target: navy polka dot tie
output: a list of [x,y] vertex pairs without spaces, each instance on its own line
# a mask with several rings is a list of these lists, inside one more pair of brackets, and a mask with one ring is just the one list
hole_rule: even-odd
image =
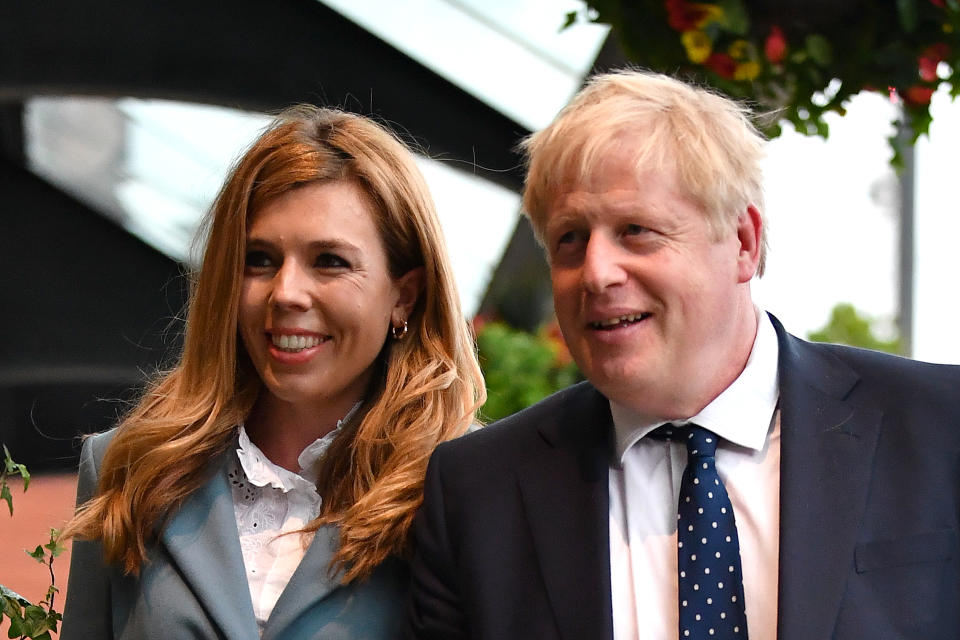
[[679,640],[747,640],[747,631],[739,543],[733,510],[727,493],[717,473],[715,455],[718,438],[711,432],[695,425],[680,427],[668,425],[664,434],[673,439],[685,440],[688,452],[688,461],[681,483],[678,510]]

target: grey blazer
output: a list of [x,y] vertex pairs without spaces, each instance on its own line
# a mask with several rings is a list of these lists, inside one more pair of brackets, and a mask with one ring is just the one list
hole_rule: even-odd
[[[261,637],[254,617],[225,466],[233,452],[231,448],[212,462],[213,472],[209,480],[186,499],[181,508],[171,516],[157,543],[148,548],[148,561],[137,578],[125,576],[120,568],[104,564],[100,542],[74,541],[61,640],[209,639],[255,640]],[[323,527],[318,532],[267,621],[261,638],[291,640],[378,640],[400,637],[408,579],[407,566],[399,560],[388,560],[361,584],[340,585],[340,575],[329,576],[327,567],[338,540],[336,527]],[[100,463],[113,432],[109,432],[86,439],[82,448],[77,503],[87,500],[95,491]]]

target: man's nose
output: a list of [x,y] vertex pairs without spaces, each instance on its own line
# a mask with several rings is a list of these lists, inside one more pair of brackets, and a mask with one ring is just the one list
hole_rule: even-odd
[[598,293],[610,286],[621,284],[626,280],[626,273],[620,262],[620,251],[615,242],[602,233],[592,233],[585,248],[582,269],[582,280],[584,288],[591,293]]

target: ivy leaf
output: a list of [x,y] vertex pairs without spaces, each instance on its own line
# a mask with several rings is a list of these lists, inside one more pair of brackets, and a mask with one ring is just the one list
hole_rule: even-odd
[[33,551],[25,551],[25,553],[37,561],[41,563],[45,563],[45,554],[44,550],[42,546],[38,545]]
[[6,501],[11,517],[13,514],[13,498],[9,488],[5,482],[0,486],[0,500]]
[[2,584],[0,584],[0,596],[3,600],[5,605],[4,610],[6,613],[6,604],[8,600],[22,607],[31,606],[30,601]]
[[50,541],[46,544],[42,546],[51,553],[49,554],[54,558],[58,557],[65,549],[64,545],[60,544],[59,537],[60,532],[57,529],[51,528],[50,533]]
[[819,34],[811,34],[806,37],[805,42],[805,47],[810,57],[818,64],[825,67],[829,65],[832,61],[832,47],[830,43],[826,38]]
[[6,474],[18,474],[23,478],[24,484],[24,491],[26,491],[29,485],[30,475],[25,465],[14,462],[6,445],[3,445],[4,457],[4,468]]
[[915,0],[897,0],[896,4],[900,23],[907,33],[912,33],[916,30],[918,19],[918,12]]

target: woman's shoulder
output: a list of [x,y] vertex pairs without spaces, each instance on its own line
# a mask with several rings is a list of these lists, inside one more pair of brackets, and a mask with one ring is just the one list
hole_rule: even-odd
[[98,468],[105,452],[115,436],[118,428],[114,427],[106,431],[87,435],[83,439],[81,459],[90,458],[95,462]]

